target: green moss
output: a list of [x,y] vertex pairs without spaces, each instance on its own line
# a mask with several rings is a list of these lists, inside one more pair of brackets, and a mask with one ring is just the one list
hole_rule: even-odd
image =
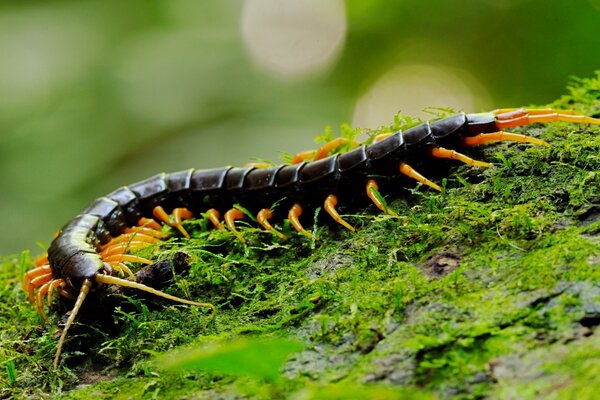
[[[28,305],[19,283],[31,263],[28,255],[4,258],[0,270],[0,352],[3,362],[0,397],[51,397],[60,393],[66,398],[138,398],[207,396],[273,398],[387,398],[507,398],[590,398],[599,385],[600,345],[595,331],[600,322],[600,237],[600,136],[598,127],[559,123],[515,129],[551,142],[552,147],[506,144],[487,146],[478,157],[495,163],[496,168],[486,170],[455,166],[443,181],[444,192],[438,194],[418,186],[399,199],[387,198],[388,206],[404,217],[396,218],[369,210],[347,217],[360,228],[354,234],[335,227],[319,227],[315,233],[322,239],[315,242],[294,234],[284,242],[249,225],[240,229],[249,242],[245,247],[230,234],[207,229],[204,219],[185,222],[194,239],[189,241],[176,239],[143,250],[142,255],[162,260],[181,250],[192,257],[189,271],[178,274],[166,291],[179,296],[212,302],[219,309],[215,319],[206,324],[206,310],[167,303],[157,299],[131,299],[132,309],[117,309],[113,315],[117,330],[98,325],[80,327],[71,334],[64,353],[64,367],[56,373],[50,369],[56,342],[54,333],[63,307],[55,305],[47,324]],[[290,338],[305,344],[285,365],[278,380],[214,371],[165,371],[154,356],[182,348],[221,344],[241,338]],[[600,78],[582,80],[552,106],[572,109],[597,116],[600,111]],[[395,125],[415,122],[396,118]],[[350,138],[355,132],[346,126],[345,135]]]

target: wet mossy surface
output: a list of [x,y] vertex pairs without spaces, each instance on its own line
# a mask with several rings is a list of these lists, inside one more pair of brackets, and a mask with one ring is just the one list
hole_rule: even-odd
[[[443,182],[445,190],[439,194],[419,186],[396,199],[388,198],[390,206],[406,219],[382,215],[370,207],[346,218],[358,227],[356,234],[334,226],[319,226],[316,241],[295,235],[283,242],[249,225],[240,229],[248,241],[245,247],[229,233],[202,230],[205,220],[188,221],[185,226],[194,235],[191,241],[174,238],[141,254],[166,261],[184,257],[165,291],[181,297],[210,302],[219,310],[214,318],[207,321],[207,311],[141,295],[119,300],[112,311],[90,307],[70,334],[59,371],[52,370],[57,328],[69,303],[54,302],[47,324],[29,305],[20,287],[21,275],[32,266],[28,254],[5,258],[0,268],[0,351],[2,362],[0,398],[149,398],[214,399],[261,398],[458,398],[591,398],[600,388],[600,340],[596,331],[600,321],[600,127],[557,122],[514,129],[552,143],[551,147],[504,143],[486,146],[478,156],[496,165],[492,170],[455,165]],[[242,338],[248,341],[240,354],[254,363],[252,346],[268,346],[263,354],[278,355],[277,339],[292,340],[300,345],[274,375],[252,374],[241,365],[238,372],[211,367],[192,370],[166,367],[163,359],[217,345],[226,350]],[[550,105],[600,118],[600,78],[577,81],[565,96]]]

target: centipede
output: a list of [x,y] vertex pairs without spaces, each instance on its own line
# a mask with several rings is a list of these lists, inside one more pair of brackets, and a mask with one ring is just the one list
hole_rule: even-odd
[[[245,244],[246,239],[235,223],[253,214],[258,225],[282,240],[287,237],[278,226],[287,219],[294,233],[315,239],[314,234],[302,225],[309,211],[321,207],[333,222],[350,231],[356,230],[337,209],[357,209],[372,204],[382,212],[398,218],[397,213],[389,208],[379,190],[379,181],[384,178],[401,179],[401,184],[408,185],[415,181],[435,191],[443,191],[441,187],[417,171],[422,168],[444,173],[448,162],[461,162],[472,167],[488,168],[493,165],[467,156],[470,149],[493,142],[508,141],[545,146],[550,144],[535,137],[504,131],[511,128],[537,123],[563,122],[600,125],[600,120],[567,110],[522,108],[504,108],[485,113],[460,113],[421,123],[406,130],[381,134],[364,143],[341,137],[331,140],[317,149],[296,154],[289,163],[276,166],[255,164],[243,167],[226,167],[210,169],[191,169],[170,173],[162,173],[128,186],[124,186],[96,200],[59,230],[52,241],[46,254],[36,260],[35,267],[24,274],[22,286],[31,304],[46,318],[44,302],[51,306],[55,292],[74,303],[58,340],[53,366],[58,369],[67,335],[90,291],[101,291],[107,284],[136,289],[176,302],[206,308],[211,316],[216,310],[212,303],[195,301],[177,297],[136,281],[130,266],[142,264],[152,265],[153,261],[134,254],[139,250],[175,235],[189,240],[190,236],[181,222],[200,216],[206,218],[214,229],[230,232],[235,240]],[[346,152],[335,151],[345,146]]]

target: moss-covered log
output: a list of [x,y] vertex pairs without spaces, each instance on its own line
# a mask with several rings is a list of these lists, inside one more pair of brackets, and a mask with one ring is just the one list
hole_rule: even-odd
[[[418,187],[389,205],[405,218],[392,218],[369,209],[351,219],[360,227],[355,234],[334,226],[318,228],[319,243],[298,236],[282,242],[252,227],[243,230],[249,246],[240,245],[230,234],[202,230],[203,221],[191,221],[186,225],[196,238],[190,241],[174,240],[143,251],[157,259],[169,260],[182,251],[190,257],[183,271],[178,269],[166,290],[179,296],[212,302],[218,309],[217,317],[207,324],[202,310],[147,297],[118,298],[111,311],[88,309],[87,318],[72,333],[65,349],[63,368],[57,372],[50,370],[56,343],[56,328],[65,306],[56,305],[47,324],[32,310],[20,288],[20,278],[31,262],[27,254],[5,258],[0,268],[0,398],[45,397],[87,398],[92,394],[106,398],[297,398],[592,398],[600,389],[600,338],[595,333],[600,321],[600,128],[561,123],[531,126],[515,130],[552,142],[552,147],[511,144],[487,145],[481,156],[496,165],[487,171],[458,165],[445,180],[443,194]],[[549,106],[574,109],[597,118],[600,114],[600,78],[577,81],[565,96]],[[172,359],[191,355],[193,367],[180,369]],[[300,348],[282,345],[281,338],[302,344]],[[289,351],[292,356],[280,367],[279,363]],[[219,364],[232,359],[226,368]]]

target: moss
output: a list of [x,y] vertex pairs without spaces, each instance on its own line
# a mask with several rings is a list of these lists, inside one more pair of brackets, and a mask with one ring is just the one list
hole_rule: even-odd
[[[357,398],[538,398],[592,398],[594,386],[599,387],[600,346],[595,331],[600,321],[600,205],[600,139],[598,127],[559,123],[515,129],[551,142],[553,147],[501,144],[486,147],[479,156],[497,165],[491,171],[455,166],[443,182],[444,190],[440,195],[419,187],[396,199],[387,198],[390,207],[406,218],[381,215],[370,209],[348,217],[360,228],[353,234],[336,227],[318,227],[318,243],[296,235],[283,242],[251,226],[241,229],[249,244],[243,247],[228,233],[206,230],[206,221],[196,220],[185,223],[194,240],[174,239],[143,251],[143,255],[166,259],[182,251],[192,256],[189,271],[178,273],[166,291],[180,296],[212,302],[218,307],[218,316],[207,325],[203,309],[166,303],[154,298],[133,298],[112,314],[113,326],[80,324],[71,335],[64,352],[64,368],[56,372],[50,369],[62,307],[56,304],[47,324],[29,307],[19,285],[23,272],[32,266],[28,255],[4,258],[0,270],[0,352],[4,361],[0,379],[0,397],[87,398],[92,395],[108,398],[244,398],[346,398],[351,395]],[[230,373],[164,370],[155,360],[156,353],[168,353],[183,346],[224,345],[239,337],[250,338],[288,337],[304,342],[304,350],[298,352],[282,367],[280,379],[268,380]],[[580,80],[552,107],[571,108],[597,117],[600,112],[600,78]]]

